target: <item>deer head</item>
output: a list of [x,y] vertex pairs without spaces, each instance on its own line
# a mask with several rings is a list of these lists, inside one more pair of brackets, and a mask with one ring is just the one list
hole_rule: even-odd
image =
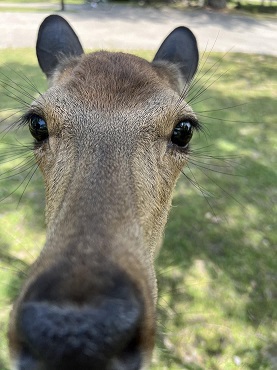
[[15,370],[133,370],[146,369],[149,365],[154,344],[157,294],[154,260],[159,250],[171,202],[172,192],[180,171],[187,162],[189,142],[199,125],[196,116],[184,99],[198,65],[198,50],[194,35],[185,27],[176,28],[163,42],[152,63],[129,54],[101,51],[85,55],[76,34],[62,17],[54,15],[45,19],[39,30],[37,44],[38,61],[49,82],[49,89],[32,103],[24,117],[35,140],[34,153],[45,182],[47,234],[46,243],[31,271],[12,310],[9,329],[10,353]]

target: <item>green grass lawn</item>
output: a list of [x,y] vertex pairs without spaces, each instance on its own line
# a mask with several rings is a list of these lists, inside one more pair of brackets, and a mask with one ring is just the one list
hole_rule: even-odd
[[[276,59],[272,57],[236,54],[225,55],[212,53],[204,65],[197,84],[191,96],[197,94],[197,88],[209,88],[192,104],[205,128],[205,134],[195,135],[192,141],[193,154],[189,165],[177,185],[170,218],[166,229],[164,246],[157,261],[159,289],[157,345],[151,370],[173,370],[177,369],[200,370],[229,370],[233,369],[256,370],[273,369],[276,358],[274,343],[277,339],[276,322],[276,272],[277,268],[276,247],[277,243],[276,226],[276,146]],[[28,267],[36,257],[43,243],[45,234],[43,185],[39,174],[35,174],[25,190],[25,183],[17,188],[27,173],[20,173],[15,177],[10,170],[21,163],[25,155],[32,155],[23,146],[32,142],[27,129],[20,129],[0,135],[0,200],[0,266],[0,370],[8,370],[8,352],[6,342],[6,331],[9,311]],[[37,65],[34,52],[30,49],[0,50],[1,72],[23,87],[29,84],[20,77],[25,76],[42,91],[47,87],[44,78]],[[15,112],[19,104],[5,95],[3,85],[0,89],[0,108],[2,120]],[[10,118],[0,123],[0,131],[16,120]],[[185,176],[199,184],[202,190],[197,190]],[[151,59],[152,53],[144,51],[138,54]],[[17,159],[10,161],[12,153],[18,153]],[[3,74],[0,79],[8,81]]]

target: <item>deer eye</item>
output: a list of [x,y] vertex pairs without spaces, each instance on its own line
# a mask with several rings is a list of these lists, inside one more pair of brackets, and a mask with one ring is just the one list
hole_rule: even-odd
[[172,143],[180,147],[186,147],[190,141],[193,135],[193,125],[188,121],[180,121],[175,127],[172,133],[171,139]]
[[44,119],[39,116],[35,114],[32,114],[29,118],[28,116],[29,125],[29,129],[32,136],[39,142],[47,139],[49,135],[48,132],[47,125]]

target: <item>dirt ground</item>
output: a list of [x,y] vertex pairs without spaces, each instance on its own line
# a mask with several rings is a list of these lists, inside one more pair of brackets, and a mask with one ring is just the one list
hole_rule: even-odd
[[[204,10],[194,10],[181,11],[170,9],[158,9],[106,4],[100,4],[96,8],[86,5],[74,7],[67,5],[65,12],[59,13],[69,21],[75,30],[85,48],[119,49],[123,50],[138,49],[156,50],[167,34],[176,27],[183,25],[189,27],[195,33],[201,50],[225,51],[277,55],[277,22],[273,20],[260,20],[248,17],[237,16],[211,12]],[[43,19],[51,13],[42,7],[39,12],[0,12],[0,48],[13,47],[34,47],[38,28]],[[49,8],[55,9],[55,5],[49,4]],[[42,5],[47,8],[47,3]]]

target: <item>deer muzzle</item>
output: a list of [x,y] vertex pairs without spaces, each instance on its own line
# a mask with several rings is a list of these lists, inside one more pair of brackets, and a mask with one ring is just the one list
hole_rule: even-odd
[[22,356],[22,365],[20,369],[44,368],[53,369],[109,369],[114,370],[118,369],[135,370],[140,368],[140,354],[136,346],[136,339],[141,313],[140,303],[136,301],[112,300],[111,298],[97,308],[91,307],[78,308],[70,307],[61,307],[41,302],[33,302],[25,303],[22,307],[18,324],[19,333],[24,342],[24,350]]
[[[29,287],[25,296],[18,309],[15,322],[17,340],[20,347],[18,363],[18,370],[71,370],[90,370],[136,370],[141,369],[143,360],[141,344],[143,318],[144,314],[144,305],[143,300],[135,285],[124,273],[117,272],[110,276],[113,283],[107,285],[106,289],[99,288],[97,292],[90,286],[93,293],[83,296],[82,287],[76,292],[73,281],[68,283],[64,287],[63,276],[55,276],[56,268],[39,276]],[[72,291],[67,287],[71,285]]]

